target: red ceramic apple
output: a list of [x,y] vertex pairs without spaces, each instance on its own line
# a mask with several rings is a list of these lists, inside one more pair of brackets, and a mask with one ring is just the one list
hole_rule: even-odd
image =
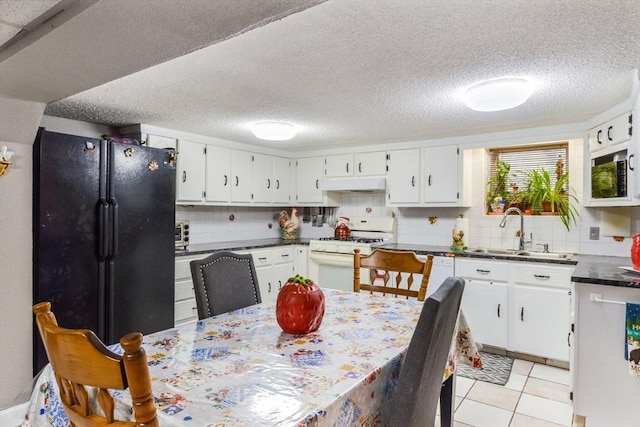
[[323,293],[319,286],[310,279],[306,279],[299,275],[294,276],[296,277],[291,277],[280,290],[277,297],[276,308],[276,318],[279,325],[286,333],[295,334],[305,334],[315,331],[320,327],[323,317],[325,309],[325,298]]

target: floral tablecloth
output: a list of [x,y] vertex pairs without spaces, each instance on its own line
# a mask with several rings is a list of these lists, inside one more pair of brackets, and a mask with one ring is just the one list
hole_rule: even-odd
[[[325,289],[326,309],[322,325],[318,331],[305,335],[290,335],[282,332],[275,319],[274,303],[265,303],[145,336],[143,346],[146,351],[161,426],[253,426],[378,425],[381,404],[394,390],[400,368],[422,307],[422,302],[381,296]],[[68,422],[57,397],[58,390],[51,369],[48,365],[39,378],[33,393],[26,425],[67,426]],[[443,380],[450,376],[459,362],[480,368],[481,361],[465,320],[461,314]],[[130,417],[131,410],[126,392],[115,392],[120,399],[118,412]],[[116,345],[111,348],[121,354],[121,349]]]

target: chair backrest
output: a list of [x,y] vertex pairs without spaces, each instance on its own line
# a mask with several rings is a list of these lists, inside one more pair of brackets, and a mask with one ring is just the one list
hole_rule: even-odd
[[464,287],[464,278],[450,277],[425,301],[398,378],[397,386],[390,400],[383,405],[381,417],[384,425],[392,427],[399,426],[432,426],[435,420],[437,406],[442,386],[442,380],[454,334]]
[[[424,301],[426,297],[428,284],[433,262],[433,255],[429,254],[426,261],[421,261],[413,251],[396,251],[376,248],[368,255],[361,255],[359,249],[354,249],[354,291],[367,290],[371,292],[378,292],[416,298],[420,301]],[[368,268],[370,272],[369,277],[369,284],[361,283],[360,268]],[[422,278],[417,289],[413,288],[414,280],[413,274],[421,274]],[[401,287],[403,280],[406,287]]]
[[262,301],[255,268],[251,254],[238,254],[227,251],[221,251],[199,260],[193,260],[190,264],[196,299],[199,319],[206,318],[263,302]]
[[[141,346],[143,336],[139,333],[130,333],[121,338],[120,343],[125,353],[121,356],[113,353],[104,345],[92,331],[84,329],[68,329],[58,326],[55,316],[50,310],[51,306],[50,302],[42,302],[32,307],[36,317],[36,322],[57,382],[63,407],[72,424],[78,426],[106,426],[115,421],[120,426],[159,426],[158,422],[145,351]],[[114,401],[108,390],[124,390],[128,388],[130,392],[134,417],[136,421],[116,420],[114,413]],[[97,407],[101,408],[104,416],[94,411]]]

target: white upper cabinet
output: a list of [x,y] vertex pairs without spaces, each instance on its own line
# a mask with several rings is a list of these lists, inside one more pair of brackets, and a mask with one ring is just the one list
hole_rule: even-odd
[[247,203],[251,202],[252,190],[252,169],[253,153],[245,151],[236,150],[232,150],[231,155],[231,170],[232,174],[231,191],[231,203]]
[[149,134],[147,135],[146,144],[149,147],[165,149],[177,149],[177,139],[163,136]]
[[459,150],[457,146],[443,146],[423,149],[423,189],[424,187],[423,200],[426,203],[458,203],[460,196],[458,166],[459,154]]
[[589,151],[596,151],[610,146],[628,141],[632,136],[632,113],[626,113],[613,119],[594,128],[589,131]]
[[359,176],[369,176],[386,175],[386,152],[381,152],[359,153],[351,154],[331,155],[325,157],[325,177],[329,178]]
[[325,157],[325,177],[329,178],[338,177],[344,177],[353,176],[353,154],[344,154],[342,155],[331,155]]
[[206,161],[206,202],[217,202],[228,203],[230,199],[231,175],[231,149],[224,147],[210,145],[207,146]]
[[320,184],[322,180],[323,172],[323,157],[310,157],[308,158],[301,158],[297,159],[296,178],[297,189],[296,202],[309,204],[318,203],[323,203],[323,193],[320,189]]
[[290,204],[291,200],[291,159],[280,157],[273,157],[273,176],[271,185],[273,189],[273,197],[272,199],[273,203],[279,203]]
[[389,164],[387,188],[387,200],[389,204],[413,204],[418,205],[420,202],[420,149],[409,149],[407,150],[398,150],[389,152]]
[[266,203],[271,202],[273,197],[275,184],[273,178],[273,158],[269,155],[255,153],[252,155],[253,161],[253,183],[252,198],[253,202],[257,202]]
[[177,172],[176,176],[177,182],[177,187],[176,202],[203,202],[205,195],[206,146],[205,144],[183,140],[178,140]]
[[367,153],[358,153],[354,154],[354,176],[371,176],[386,175],[387,171],[387,160],[386,152],[371,152]]

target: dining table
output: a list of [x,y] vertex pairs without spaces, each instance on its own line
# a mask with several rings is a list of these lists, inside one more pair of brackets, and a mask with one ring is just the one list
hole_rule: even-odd
[[[392,394],[423,305],[420,301],[363,292],[358,293],[325,288],[325,313],[319,330],[303,335],[293,335],[283,332],[276,320],[275,301],[266,302],[147,335],[143,339],[160,426],[236,427],[241,426],[379,426],[382,405]],[[37,379],[23,426],[65,426],[69,423],[58,397],[58,389],[51,366],[47,365]],[[452,378],[459,362],[481,369],[480,356],[462,311],[459,316],[446,365],[443,369],[443,381]],[[110,391],[116,399],[117,416],[132,419],[132,410],[128,391]],[[118,343],[108,348],[119,354],[123,352]]]

